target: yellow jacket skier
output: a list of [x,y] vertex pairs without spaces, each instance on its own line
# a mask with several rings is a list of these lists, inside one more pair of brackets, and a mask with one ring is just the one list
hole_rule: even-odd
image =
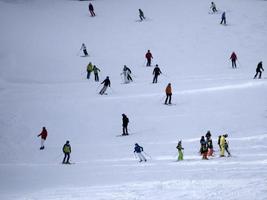
[[226,139],[228,136],[226,133],[224,136],[223,134],[220,138],[220,148],[221,146],[220,153],[221,158],[222,157],[226,156],[223,154],[225,153]]

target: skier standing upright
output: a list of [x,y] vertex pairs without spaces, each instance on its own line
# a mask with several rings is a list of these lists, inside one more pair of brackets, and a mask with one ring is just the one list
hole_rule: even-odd
[[128,117],[124,114],[122,114],[122,120],[123,134],[122,133],[123,136],[128,135],[128,125],[129,121]]
[[87,50],[85,44],[83,42],[80,50],[83,50],[84,56],[88,56]]
[[70,159],[71,147],[68,140],[67,142],[66,140],[66,142],[63,147],[62,149],[64,154],[64,158],[62,164],[70,164],[69,159]]
[[108,86],[109,88],[111,84],[111,83],[109,79],[109,76],[107,76],[105,80],[102,82],[101,83],[101,84],[105,84],[104,85],[100,92],[98,93],[101,95],[103,95],[105,92]]
[[221,135],[220,140],[220,149],[221,147],[220,152],[220,157],[224,157],[225,155],[224,156],[225,152],[225,148],[227,144],[226,142],[226,138],[229,136],[226,134],[225,135]]
[[256,71],[256,75],[255,73],[254,79],[257,78],[258,73],[259,75],[259,79],[261,79],[262,71],[264,71],[264,70],[262,66],[262,61],[260,61],[257,66]]
[[89,11],[91,15],[91,17],[94,17],[95,16],[94,9],[93,5],[90,3],[89,2],[89,6],[87,7],[89,7]]
[[91,62],[89,62],[89,64],[87,66],[87,79],[90,79],[91,72],[93,71],[93,66]]
[[98,82],[99,80],[98,72],[100,72],[100,69],[98,68],[94,65],[93,68],[94,75],[95,77],[95,81]]
[[221,21],[220,24],[222,24],[226,25],[226,14],[227,13],[223,12],[221,17]]
[[158,64],[157,63],[153,71],[154,78],[153,76],[153,82],[151,83],[157,83],[157,79],[160,74],[162,73],[159,67],[158,68]]
[[200,146],[201,144],[200,152],[202,156],[202,159],[208,160],[207,155],[208,150],[207,143],[205,140],[204,136],[202,136],[200,140]]
[[232,52],[230,59],[232,62],[232,68],[236,68],[236,64],[237,56],[235,53],[236,52]]
[[168,101],[168,104],[171,104],[172,92],[171,83],[169,83],[166,88],[165,90],[166,96],[165,103],[166,105]]
[[138,156],[139,160],[139,162],[146,161],[144,162],[148,161],[146,159],[142,153],[143,149],[143,147],[139,146],[136,142],[134,149],[134,154],[135,152]]
[[183,159],[183,151],[181,151],[185,149],[182,147],[182,143],[181,139],[178,143],[176,148],[178,149],[178,161],[184,160]]
[[151,66],[151,59],[153,59],[152,52],[151,54],[150,50],[148,50],[145,56],[147,60],[147,62],[146,66]]
[[46,139],[48,134],[46,128],[44,127],[43,126],[42,131],[38,136],[39,138],[41,135],[41,145],[40,150],[42,150],[46,147],[44,147],[44,143]]
[[207,147],[208,149],[207,156],[209,157],[213,155],[213,145],[211,137],[211,134],[209,130],[206,134]]
[[145,19],[143,11],[140,9],[139,10],[139,16],[141,21]]

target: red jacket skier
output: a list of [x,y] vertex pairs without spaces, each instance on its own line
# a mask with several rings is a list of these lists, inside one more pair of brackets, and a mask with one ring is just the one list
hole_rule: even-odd
[[232,64],[232,68],[236,68],[236,64],[237,56],[234,51],[231,55],[230,60],[231,58]]
[[150,51],[149,49],[145,56],[147,60],[147,62],[146,66],[151,66],[151,60],[153,57]]
[[40,150],[43,150],[44,148],[44,142],[46,139],[48,134],[46,129],[47,128],[43,127],[42,132],[37,136],[40,137],[41,135],[41,145]]

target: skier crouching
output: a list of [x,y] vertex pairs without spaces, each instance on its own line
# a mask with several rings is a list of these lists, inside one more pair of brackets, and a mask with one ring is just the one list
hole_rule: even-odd
[[139,162],[145,161],[146,163],[147,160],[142,153],[143,149],[143,147],[139,146],[136,142],[134,149],[134,153],[136,153],[139,159]]

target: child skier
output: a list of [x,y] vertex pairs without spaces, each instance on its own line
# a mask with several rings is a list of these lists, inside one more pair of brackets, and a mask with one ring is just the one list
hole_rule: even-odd
[[147,60],[147,62],[146,66],[151,66],[151,59],[153,59],[152,52],[151,54],[150,50],[148,50],[145,56]]
[[104,85],[100,92],[98,93],[101,95],[103,95],[105,92],[108,86],[109,88],[111,84],[111,83],[109,79],[109,76],[107,76],[105,80],[102,82],[101,83],[101,84],[105,84]]
[[259,62],[256,69],[256,73],[254,77],[254,79],[257,78],[258,73],[259,75],[259,79],[261,79],[262,71],[264,71],[263,67],[262,66],[262,62],[263,61]]
[[172,91],[171,84],[172,83],[169,83],[166,88],[165,90],[166,96],[165,102],[166,106],[168,101],[168,104],[171,104]]
[[139,10],[139,16],[141,21],[145,19],[143,11],[140,9]]
[[147,160],[141,152],[143,151],[143,147],[139,146],[136,142],[134,149],[134,154],[135,152],[138,156],[139,160],[139,162],[145,161],[146,163]]
[[64,154],[64,158],[62,164],[70,164],[69,159],[70,159],[71,147],[68,140],[67,142],[66,140],[66,142],[63,147],[62,149]]
[[206,134],[207,146],[208,150],[207,155],[207,157],[213,156],[213,151],[214,153],[213,149],[213,146],[211,136],[211,134],[209,130]]
[[207,160],[208,160],[207,155],[208,150],[207,145],[207,141],[206,143],[205,139],[203,135],[200,140],[200,146],[201,144],[200,152],[202,156],[202,159]]
[[162,73],[159,67],[158,68],[158,64],[157,63],[153,71],[154,78],[153,76],[153,82],[151,83],[157,83],[157,79],[160,74]]
[[232,68],[236,68],[236,64],[237,56],[234,51],[231,55],[230,59],[232,62]]
[[178,161],[184,160],[183,159],[183,151],[181,151],[185,149],[182,147],[182,143],[181,139],[178,143],[177,147],[176,147],[178,150]]
[[94,9],[93,5],[90,3],[89,2],[89,6],[87,7],[89,7],[89,11],[91,15],[91,17],[94,17],[95,16]]
[[98,82],[99,80],[98,72],[100,72],[100,69],[98,68],[94,65],[93,68],[94,75],[95,77],[95,81]]
[[128,135],[128,125],[129,121],[128,117],[124,114],[122,114],[122,122],[123,132],[122,136],[124,136]]
[[80,50],[83,50],[84,54],[84,56],[88,56],[87,50],[85,44],[83,42]]
[[89,64],[87,66],[87,79],[90,79],[91,72],[93,71],[93,66],[91,62],[89,62]]
[[48,134],[46,128],[44,127],[43,126],[42,131],[37,137],[40,137],[41,135],[41,145],[40,150],[42,150],[46,147],[44,147],[44,143],[46,139]]

